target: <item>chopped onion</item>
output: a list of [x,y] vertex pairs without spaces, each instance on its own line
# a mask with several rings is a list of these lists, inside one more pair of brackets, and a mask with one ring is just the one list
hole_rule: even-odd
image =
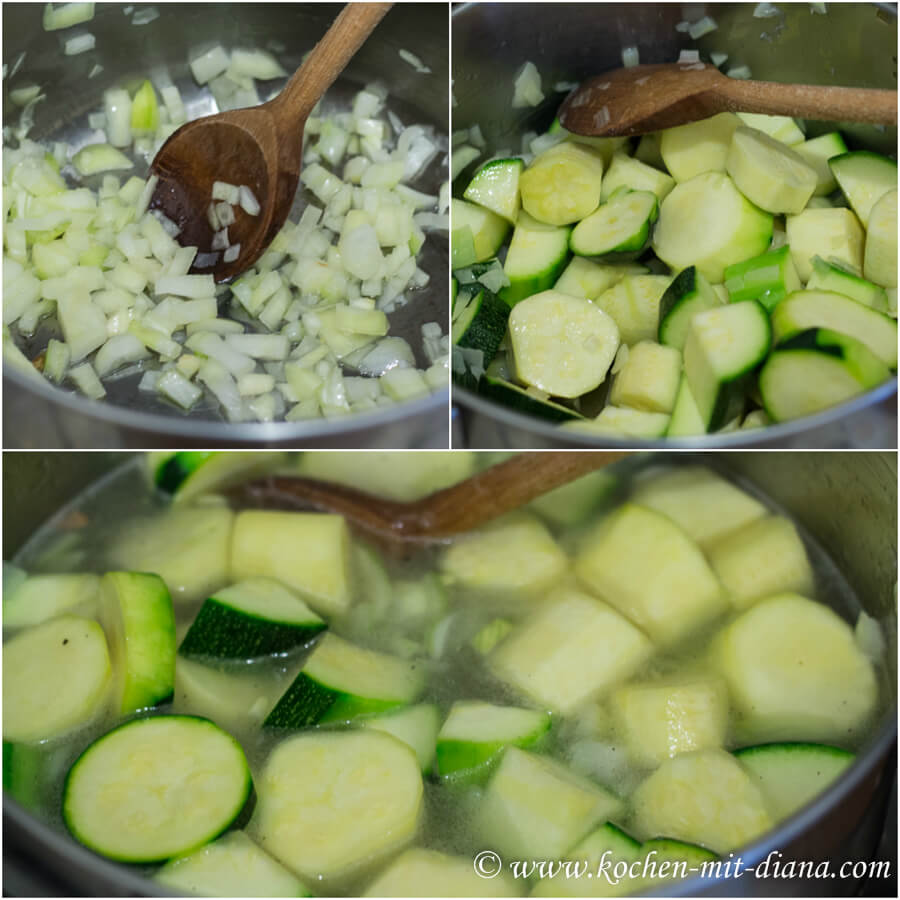
[[69,56],[73,56],[94,49],[96,42],[95,36],[92,33],[88,32],[67,39],[64,46],[64,55]]
[[753,76],[749,66],[743,65],[730,68],[725,74],[729,77],[739,79],[749,79]]
[[541,78],[536,66],[528,60],[514,77],[514,93],[512,103],[513,108],[533,107],[538,105],[545,99],[541,86]]
[[728,58],[728,53],[716,52],[715,51],[710,53],[710,58],[712,62],[715,66],[720,67]]
[[239,204],[248,215],[255,216],[259,215],[261,207],[255,196],[249,187],[245,185],[241,185],[239,189]]
[[422,62],[420,58],[413,53],[405,49],[401,49],[397,52],[401,59],[402,59],[414,68],[418,73],[425,74],[430,74],[432,70]]
[[809,3],[810,9],[812,14],[820,14],[824,15],[827,14],[827,4],[823,2],[818,3]]
[[75,384],[81,392],[91,399],[99,399],[106,395],[106,391],[93,368],[89,362],[85,362],[69,370],[68,376]]
[[695,49],[682,49],[680,52],[679,59],[677,60],[678,64],[687,64],[700,62],[699,51]]
[[160,13],[156,7],[152,6],[134,12],[131,22],[133,26],[140,26],[145,25],[159,18]]
[[676,32],[683,33],[687,33],[691,27],[691,23],[686,20],[682,20],[676,24],[675,28]]
[[189,61],[189,66],[194,77],[198,84],[206,84],[217,76],[225,72],[229,65],[229,55],[221,45],[217,45],[206,51],[196,56]]
[[639,50],[637,46],[632,45],[623,48],[621,52],[621,56],[623,67],[634,67],[639,65]]
[[242,244],[238,243],[230,246],[226,249],[223,255],[223,261],[226,263],[234,262],[239,257]]
[[216,232],[213,236],[211,244],[211,249],[214,251],[227,249],[230,245],[227,228],[226,228]]
[[691,38],[695,40],[713,31],[717,30],[718,26],[715,20],[711,17],[707,15],[690,25],[688,32]]
[[[21,87],[10,91],[9,97],[13,104],[23,107],[40,95],[40,86],[32,84]],[[98,127],[92,125],[90,127]]]
[[169,369],[160,375],[155,384],[155,389],[161,394],[185,409],[189,409],[202,397],[202,390],[194,384],[180,372],[175,369]]
[[758,3],[754,9],[753,16],[757,18],[769,18],[781,15],[780,9],[775,5],[771,3]]
[[88,75],[88,79],[92,79],[96,77],[104,71],[103,66],[99,64],[95,64],[92,68]]

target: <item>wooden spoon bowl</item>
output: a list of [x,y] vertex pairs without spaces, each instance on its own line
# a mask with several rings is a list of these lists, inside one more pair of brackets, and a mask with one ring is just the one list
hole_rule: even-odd
[[220,250],[214,266],[202,268],[192,265],[191,274],[213,274],[217,283],[232,279],[248,268],[260,257],[289,216],[297,189],[302,159],[304,125],[313,108],[393,4],[389,3],[351,3],[346,6],[279,95],[261,106],[223,112],[184,124],[162,145],[151,166],[151,174],[159,178],[148,207],[159,211],[180,228],[178,239],[183,246],[197,246],[200,254],[211,252],[213,230],[207,218],[214,181],[249,187],[261,208],[256,217],[234,206],[235,222],[227,227],[230,244],[241,244],[237,259],[226,263]]
[[660,65],[643,65],[613,70],[585,81],[566,98],[559,110],[560,123],[568,130],[583,136],[632,136],[689,123],[725,111],[772,114],[828,121],[897,124],[897,92],[887,90],[792,84],[734,79],[724,75],[713,65],[698,62]]

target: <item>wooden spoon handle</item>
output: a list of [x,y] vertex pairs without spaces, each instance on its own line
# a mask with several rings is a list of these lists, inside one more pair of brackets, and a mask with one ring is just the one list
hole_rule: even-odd
[[274,113],[281,118],[283,124],[301,132],[306,119],[317,102],[337,78],[393,4],[380,2],[353,2],[345,5],[326,33],[313,49],[279,95],[271,101]]
[[879,124],[896,124],[898,119],[898,97],[896,91],[845,87],[789,84],[733,79],[724,79],[720,90],[734,105],[734,111],[782,115],[830,121],[865,122]]
[[422,501],[408,522],[411,527],[422,529],[423,536],[443,537],[461,533],[477,527],[492,519],[522,506],[544,493],[627,456],[626,452],[604,451],[547,451],[519,454],[474,476],[466,481],[434,494]]

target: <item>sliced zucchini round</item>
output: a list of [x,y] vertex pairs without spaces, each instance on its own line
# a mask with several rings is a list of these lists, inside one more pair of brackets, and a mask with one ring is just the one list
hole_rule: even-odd
[[574,398],[592,390],[603,382],[619,347],[619,331],[613,319],[589,301],[549,290],[523,300],[514,307],[508,322],[517,374],[521,380],[553,396]]
[[898,177],[896,161],[871,151],[853,151],[829,158],[829,166],[841,190],[865,228],[868,228],[870,213],[876,202],[887,192],[897,189]]
[[82,726],[104,711],[109,694],[111,669],[104,632],[95,621],[69,615],[64,615],[24,631],[4,644],[2,664],[3,674],[3,739],[16,742],[39,741],[59,736]]
[[423,806],[423,783],[415,754],[395,738],[373,730],[308,734],[280,742],[264,765],[258,784],[258,803],[253,832],[265,849],[302,878],[329,881],[352,874],[365,865],[374,863],[408,843],[416,835]]
[[150,863],[168,860],[216,838],[239,818],[251,800],[253,785],[247,761],[239,742],[208,720],[191,716],[169,715],[131,720],[102,736],[86,749],[69,770],[63,793],[63,819],[72,836],[97,853],[120,862]]
[[626,188],[622,193],[614,195],[594,212],[579,222],[573,230],[570,239],[570,247],[574,253],[583,256],[595,256],[616,253],[637,253],[644,249],[649,240],[650,228],[659,213],[656,195],[648,191],[630,191]]
[[589,147],[565,141],[552,147],[537,157],[531,166],[522,173],[519,182],[522,206],[533,217],[543,223],[558,226],[567,225],[581,220],[594,211],[599,203],[604,166],[602,157]]

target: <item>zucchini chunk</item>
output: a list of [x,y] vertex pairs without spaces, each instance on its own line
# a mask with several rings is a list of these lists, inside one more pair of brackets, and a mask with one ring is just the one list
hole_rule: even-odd
[[562,274],[553,286],[553,290],[585,299],[593,300],[628,275],[645,274],[647,270],[642,266],[633,264],[605,265],[575,255],[568,264]]
[[766,808],[762,794],[754,782],[732,755],[720,749],[708,749],[680,755],[664,762],[640,784],[632,796],[635,827],[644,835],[662,835],[701,846],[716,853],[728,853],[766,832],[775,823]]
[[101,621],[107,636],[114,679],[113,692],[113,706],[117,715],[125,715],[152,707],[171,699],[174,688],[176,641],[174,612],[171,597],[163,580],[157,575],[134,572],[110,572],[101,578]]
[[856,273],[863,273],[863,249],[865,234],[858,219],[851,210],[843,208],[818,208],[808,207],[799,214],[788,216],[786,220],[786,237],[797,273],[802,282],[807,283],[813,274],[813,260],[827,248],[828,261],[837,263]]
[[855,754],[837,747],[811,743],[789,742],[748,747],[735,751],[735,756],[758,786],[775,821],[785,820],[821,793],[853,763]]
[[636,158],[630,157],[623,153],[615,153],[612,157],[609,168],[603,178],[601,201],[608,200],[619,188],[626,187],[629,191],[652,192],[660,203],[675,186],[675,180],[671,176]]
[[684,348],[684,370],[701,419],[709,432],[716,431],[742,411],[747,380],[768,355],[772,340],[772,329],[767,313],[757,301],[749,300],[707,310],[692,318]]
[[682,365],[681,353],[678,349],[653,342],[640,342],[631,348],[624,364],[615,377],[609,396],[609,403],[615,406],[624,406],[643,411],[670,414],[674,407],[680,380]]
[[772,315],[772,326],[777,344],[807,329],[824,329],[848,335],[866,345],[871,352],[892,369],[897,368],[897,322],[889,316],[867,307],[841,294],[831,292],[806,290],[796,292],[788,296],[777,306]]
[[723,747],[728,723],[728,695],[724,681],[718,677],[702,677],[669,678],[658,681],[626,684],[616,690],[611,697],[611,706],[614,719],[618,726],[617,733],[622,735],[630,757],[636,766],[651,768],[681,753]]
[[886,193],[898,188],[897,162],[879,154],[868,151],[853,151],[830,158],[828,164],[841,190],[864,227],[868,228],[871,211],[880,198]]
[[507,706],[499,706],[477,701],[457,701],[452,707],[438,734],[436,756],[438,773],[441,777],[455,780],[476,778],[486,775],[506,746],[529,747],[538,742],[550,729],[550,716],[546,712]]
[[431,772],[435,756],[437,738],[441,723],[439,710],[434,704],[420,704],[408,708],[390,712],[384,715],[360,720],[360,726],[383,732],[399,740],[411,748],[415,753],[422,772],[427,774]]
[[777,249],[769,251],[759,256],[727,267],[724,273],[725,285],[730,302],[741,302],[756,299],[770,312],[788,294],[803,288],[793,262],[789,246],[785,245]]
[[181,656],[192,657],[243,660],[282,654],[305,644],[326,627],[325,622],[298,597],[276,580],[265,578],[254,578],[243,581],[221,590],[206,600],[191,625],[179,649]]
[[514,225],[520,208],[520,195],[519,182],[525,165],[521,158],[492,159],[483,165],[472,178],[463,195],[466,200],[479,205],[502,217]]
[[122,534],[114,542],[109,555],[111,567],[125,570],[156,573],[165,581],[174,601],[187,603],[205,598],[228,581],[229,546],[235,514],[226,507],[199,507],[179,506],[147,519],[137,519],[125,526]]
[[183,451],[170,453],[154,454],[150,457],[154,484],[163,492],[172,495],[175,502],[184,502],[202,494],[215,492],[268,470],[281,461],[283,455],[269,451],[244,453],[197,451]]
[[365,866],[375,864],[413,840],[418,830],[423,807],[423,782],[414,753],[398,740],[374,730],[303,734],[279,743],[266,761],[257,783],[258,801],[251,832],[265,850],[308,882],[319,880],[327,886],[342,878],[350,878]]
[[788,116],[738,112],[737,116],[747,127],[760,131],[779,142],[794,149],[805,140],[805,133],[794,118]]
[[[828,262],[817,256],[812,259],[813,272],[806,286],[807,289],[839,293],[875,310],[884,313],[888,312],[888,303],[887,292],[880,285],[859,277],[837,265]],[[867,239],[866,252],[868,251],[871,241]],[[792,290],[800,290],[799,286]]]
[[802,211],[813,194],[818,182],[816,171],[802,157],[780,141],[754,128],[741,126],[734,132],[726,163],[726,170],[740,191],[759,208],[774,214],[787,213],[796,214]]
[[441,571],[451,582],[469,590],[477,590],[506,595],[532,595],[548,588],[562,578],[568,566],[568,558],[542,522],[535,516],[524,511],[516,511],[473,532],[460,536],[444,552],[439,563]]
[[792,149],[806,161],[817,173],[817,183],[813,197],[824,197],[835,191],[837,184],[829,164],[829,159],[847,152],[847,147],[840,133],[835,131],[793,145]]
[[619,347],[619,329],[612,318],[589,301],[549,290],[524,299],[514,307],[509,319],[509,332],[518,377],[523,381],[553,396],[575,398],[594,389],[602,383]]
[[551,288],[564,268],[569,258],[569,238],[571,229],[567,227],[558,227],[538,221],[524,210],[519,214],[503,267],[510,284],[501,290],[500,297],[512,307],[526,298]]
[[[552,876],[540,879],[532,892],[533,897],[574,897],[619,896],[630,894],[637,888],[636,882],[625,875],[614,884],[615,875],[613,871],[618,862],[630,865],[639,861],[641,854],[641,844],[614,824],[607,822],[596,829],[565,854],[567,859],[587,863],[587,873],[580,878],[567,877],[564,870]],[[609,867],[606,871],[610,875],[600,874],[604,856],[608,861]]]
[[554,226],[564,226],[580,221],[592,213],[599,204],[604,166],[601,155],[587,146],[566,141],[555,145],[539,155],[528,169],[523,172],[519,180],[522,208],[537,221]]
[[57,737],[88,724],[106,711],[111,681],[111,669],[106,639],[100,626],[94,621],[70,615],[63,615],[22,632],[4,644],[2,657],[3,681],[3,741],[27,743]]
[[564,423],[563,428],[591,433],[624,437],[653,438],[661,437],[666,434],[670,419],[667,414],[610,405],[606,405],[594,419]]
[[490,210],[464,200],[453,198],[451,202],[451,246],[452,268],[459,269],[494,257],[502,244],[509,230],[509,222]]
[[508,321],[510,314],[510,306],[493,293],[482,287],[465,302],[458,302],[454,310],[452,330],[452,341],[454,345],[483,352],[483,363],[486,367],[495,357],[506,335]]
[[658,337],[659,343],[683,351],[690,324],[694,316],[709,309],[722,305],[718,296],[703,275],[698,272],[694,266],[689,266],[675,277],[662,296],[659,306],[659,322]]
[[898,193],[896,189],[886,193],[876,202],[871,211],[867,232],[864,255],[863,270],[867,278],[886,288],[897,288],[897,215]]
[[478,393],[503,405],[518,411],[554,422],[563,422],[582,419],[582,415],[570,407],[554,402],[548,398],[544,399],[543,393],[534,388],[525,388],[504,379],[485,374],[479,383]]
[[140,863],[163,862],[216,838],[241,817],[253,797],[253,786],[249,766],[239,743],[211,722],[200,718],[168,715],[130,720],[99,738],[86,749],[69,770],[63,793],[63,819],[71,834],[84,845],[102,855],[121,862]]
[[[699,845],[669,838],[656,838],[643,843],[641,847],[641,858],[655,863],[658,871],[656,877],[647,876],[642,882],[644,887],[649,887],[667,882],[671,882],[691,877],[702,870],[703,864],[713,862],[718,858],[715,853]],[[662,868],[667,862],[670,866],[667,871]]]
[[814,741],[847,740],[862,730],[875,710],[877,686],[872,664],[856,645],[852,628],[827,606],[795,594],[781,594],[761,600],[728,625],[714,640],[712,659],[727,681],[732,702],[738,716],[736,727],[742,738],[754,741],[805,740]]
[[673,521],[705,551],[722,537],[767,514],[767,509],[761,502],[709,469],[697,466],[680,466],[639,480],[634,488],[633,501],[643,506],[655,510]]
[[238,513],[235,518],[231,544],[230,575],[236,581],[259,576],[277,579],[302,596],[313,609],[326,615],[337,615],[346,611],[351,601],[349,585],[349,543],[346,523],[341,516],[312,513],[249,510]]
[[845,401],[886,381],[890,376],[889,368],[860,341],[845,334],[821,328],[802,331],[778,345],[762,368],[759,375],[759,390],[768,415],[775,421],[784,421],[815,413]]
[[223,669],[179,656],[176,661],[174,703],[177,712],[208,718],[227,731],[234,733],[259,726],[282,692],[279,679],[272,674],[260,672],[260,667],[244,665]]
[[531,859],[560,858],[583,835],[596,824],[622,814],[624,803],[605,788],[575,774],[557,761],[509,746],[486,788],[475,826],[485,843],[510,859]]
[[756,601],[770,595],[789,592],[812,596],[814,588],[814,577],[803,542],[791,520],[781,516],[765,516],[747,524],[718,541],[708,550],[708,559],[724,587],[732,604],[739,609],[744,609]]
[[64,614],[71,614],[93,619],[97,616],[100,580],[96,574],[37,574],[28,576],[20,583],[3,591],[2,621],[5,629],[19,628],[38,624]]
[[631,191],[624,187],[622,194],[618,192],[575,226],[570,237],[570,247],[573,253],[583,256],[597,256],[622,253],[640,253],[648,243],[651,226],[658,218],[658,202],[655,194],[648,191]]
[[697,545],[671,520],[650,509],[629,502],[604,518],[586,535],[575,563],[575,570],[579,580],[591,590],[611,604],[655,641],[665,644],[674,643],[707,624],[727,610],[728,605],[721,586]]
[[663,130],[660,134],[660,153],[666,168],[677,183],[685,182],[701,174],[713,172],[724,173],[726,169],[726,162],[732,138],[736,129],[741,126],[741,121],[736,114],[725,112],[702,120]]
[[515,627],[488,657],[489,667],[499,678],[540,705],[566,715],[591,697],[598,695],[631,675],[650,657],[653,648],[646,636],[609,605],[575,589],[561,588],[552,593],[526,621]]
[[680,379],[674,407],[665,433],[667,437],[682,437],[698,436],[706,434],[706,428],[690,390],[686,376],[682,374]]
[[320,640],[291,685],[278,701],[263,723],[266,727],[295,729],[308,727],[321,722],[348,721],[361,716],[377,714],[413,702],[424,688],[423,676],[414,663],[356,646],[328,632]]
[[773,229],[773,215],[759,209],[743,196],[729,177],[719,172],[707,172],[678,184],[662,203],[652,242],[656,254],[673,269],[680,270],[692,264],[712,283],[721,283],[725,267],[765,252],[770,243]]
[[612,318],[618,326],[621,342],[626,345],[631,346],[643,340],[656,340],[658,331],[661,299],[672,280],[669,276],[651,275],[627,276],[598,296],[594,303]]
[[245,896],[268,897],[308,897],[312,895],[308,888],[294,875],[253,842],[243,831],[234,831],[184,856],[169,861],[154,876],[155,881],[181,894],[217,897]]
[[502,871],[495,877],[485,878],[475,873],[471,858],[452,856],[433,850],[417,847],[402,852],[375,880],[366,890],[363,897],[401,897],[418,898],[438,895],[448,897],[515,897],[521,894],[512,877]]
[[528,507],[539,514],[544,520],[557,527],[571,527],[581,523],[602,503],[609,500],[620,485],[619,479],[607,470],[598,470],[544,494],[532,500]]

